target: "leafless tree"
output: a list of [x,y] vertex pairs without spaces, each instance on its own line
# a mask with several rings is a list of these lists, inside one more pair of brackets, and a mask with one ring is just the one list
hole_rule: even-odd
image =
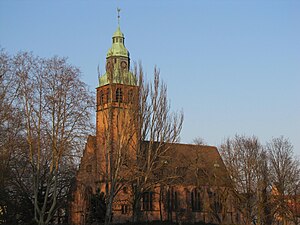
[[[129,73],[114,65],[112,67],[107,69],[107,71],[109,82],[109,86],[106,91],[106,97],[100,96],[99,97],[97,105],[99,125],[98,123],[98,134],[100,142],[101,154],[102,159],[100,176],[104,178],[105,187],[106,209],[105,224],[110,224],[112,219],[112,212],[114,204],[116,204],[118,200],[116,197],[121,189],[125,186],[128,185],[130,180],[132,180],[133,170],[135,158],[132,150],[136,144],[137,140],[137,120],[136,118],[138,114],[138,87],[121,86],[113,81],[123,78],[123,73]],[[131,96],[127,95],[129,91],[132,91]],[[102,89],[100,93],[104,93]]]
[[290,211],[289,219],[296,225],[299,225],[300,223],[299,219],[300,211],[300,206],[299,208],[300,202],[300,182],[299,182],[300,180],[299,175],[300,177],[300,172],[299,170],[297,179],[298,181],[293,184],[293,189],[292,187],[293,192],[290,196],[288,200],[289,207]]
[[139,221],[141,209],[141,205],[140,205],[143,193],[151,191],[159,184],[163,184],[167,180],[171,178],[167,176],[161,176],[161,172],[165,164],[167,154],[172,150],[171,145],[167,144],[178,142],[183,122],[183,112],[175,113],[171,111],[167,96],[167,86],[160,80],[159,71],[156,67],[154,70],[154,79],[152,84],[145,81],[143,71],[141,66],[138,67],[135,67],[135,73],[139,79],[139,111],[137,124],[139,125],[138,137],[138,141],[136,149],[136,162],[135,179],[132,183],[133,197],[133,221]]
[[[20,198],[20,192],[25,192],[27,189],[23,182],[15,182],[20,180],[18,175],[23,173],[22,171],[26,172],[26,159],[24,159],[24,154],[25,140],[22,134],[24,127],[22,116],[22,113],[17,104],[19,84],[17,77],[15,75],[13,65],[13,60],[9,54],[2,49],[0,52],[0,161],[1,159],[0,168],[0,193],[1,197],[0,204],[0,209],[2,212],[0,216],[0,221],[7,223],[12,223],[17,224],[17,215],[24,220],[24,218],[20,213],[18,204],[25,198]],[[15,173],[16,164],[22,169],[19,174]],[[21,178],[26,181],[26,175]],[[31,214],[27,212],[26,216]],[[17,163],[22,161],[22,164]],[[24,205],[27,205],[23,202]]]
[[272,209],[273,205],[271,199],[271,192],[270,169],[268,157],[267,153],[264,148],[260,154],[260,158],[258,162],[257,178],[257,207],[257,224],[264,225],[272,224],[274,219],[272,213]]
[[193,139],[192,142],[193,144],[198,145],[206,145],[207,144],[203,138],[201,137],[197,137]]
[[297,191],[299,183],[300,166],[299,161],[293,154],[293,147],[289,140],[282,136],[278,138],[273,138],[266,146],[269,156],[270,165],[271,171],[271,179],[273,190],[273,195],[272,195],[274,207],[273,210],[274,215],[278,218],[285,221],[289,220],[293,220],[293,216],[294,212],[292,205],[293,199],[297,195]]
[[60,176],[64,166],[71,165],[77,152],[78,147],[82,145],[87,133],[91,131],[90,114],[93,107],[93,97],[83,82],[79,80],[80,71],[76,68],[68,64],[64,58],[54,57],[50,59],[42,59],[25,52],[15,56],[13,62],[15,73],[20,85],[18,94],[19,102],[19,107],[22,109],[25,126],[24,134],[27,141],[29,159],[32,170],[32,183],[34,206],[34,217],[38,224],[47,224],[53,220],[53,216],[57,213],[57,199],[61,192],[66,192],[65,188],[59,189],[59,183],[63,178]]
[[[4,169],[4,167],[8,166],[8,162],[11,156],[12,150],[18,146],[14,145],[18,143],[18,134],[19,136],[23,127],[21,113],[17,106],[17,94],[19,86],[19,83],[13,71],[12,64],[12,60],[10,56],[4,50],[0,50],[0,134],[1,140],[0,144],[1,152],[1,159],[3,160],[1,164],[1,169]],[[5,182],[1,182],[2,184]]]
[[[164,154],[171,149],[166,144],[178,141],[183,119],[183,114],[171,113],[167,98],[167,91],[166,84],[160,83],[159,72],[156,68],[154,74],[154,81],[152,85],[144,81],[144,74],[141,66],[135,66],[134,74],[139,80],[138,86],[132,97],[134,101],[129,101],[125,99],[120,101],[115,94],[117,90],[117,84],[112,83],[113,77],[110,77],[110,82],[109,103],[100,105],[100,110],[102,110],[102,132],[104,143],[103,149],[104,149],[105,166],[102,170],[106,183],[106,201],[107,207],[105,224],[110,224],[113,204],[117,199],[115,198],[123,186],[131,185],[133,194],[133,220],[138,222],[141,204],[140,203],[143,192],[153,188],[158,182],[157,174],[164,164],[160,162]],[[111,71],[107,71],[109,76],[116,75],[113,71],[119,68],[111,68]],[[123,71],[118,71],[119,75]]]
[[289,140],[283,137],[275,138],[268,142],[265,147],[261,146],[257,138],[253,137],[235,136],[235,139],[228,139],[221,147],[222,156],[236,188],[236,192],[240,197],[242,203],[240,209],[243,213],[245,224],[273,224],[276,220],[289,221],[293,221],[295,211],[293,207],[296,203],[297,197],[295,198],[299,190],[299,176],[300,172],[299,161],[293,154],[293,147]]
[[259,164],[260,166],[262,151],[262,146],[259,142],[258,138],[253,136],[253,137],[240,136],[236,135],[233,139],[228,138],[225,143],[221,145],[220,150],[222,157],[230,175],[237,192],[236,192],[241,200],[240,209],[243,213],[244,217],[244,224],[256,224],[258,216],[258,211],[257,207],[259,199],[258,198],[258,193],[259,189],[258,185],[260,181]]

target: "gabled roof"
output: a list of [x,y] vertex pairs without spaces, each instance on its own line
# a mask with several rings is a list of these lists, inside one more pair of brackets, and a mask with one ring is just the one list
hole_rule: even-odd
[[172,152],[170,156],[171,161],[170,163],[171,167],[186,168],[188,169],[184,177],[184,183],[195,184],[199,186],[224,186],[231,187],[232,183],[229,175],[217,148],[213,146],[196,145],[186,144],[170,144],[170,147],[175,150],[170,152]]
[[[163,162],[162,171],[157,173],[163,176],[177,177],[173,182],[174,184],[178,184],[200,186],[213,186],[232,187],[232,183],[229,175],[217,148],[212,146],[173,143],[171,144],[165,144],[163,148],[169,148],[164,155],[159,159]],[[149,142],[145,142],[146,146],[149,145]]]

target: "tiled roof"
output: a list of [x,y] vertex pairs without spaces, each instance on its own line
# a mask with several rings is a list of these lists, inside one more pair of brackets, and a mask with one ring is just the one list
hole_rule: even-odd
[[170,157],[172,166],[183,167],[189,168],[184,180],[185,183],[189,182],[204,186],[208,185],[213,186],[231,186],[231,181],[229,175],[218,151],[216,147],[212,146],[195,145],[187,144],[170,144],[170,147],[174,149]]
[[[171,144],[166,144],[164,148],[170,148],[167,152],[165,156],[160,158],[165,164],[162,172],[163,176],[169,176],[173,175],[178,177],[175,182],[176,184],[182,183],[186,185],[207,186],[213,186],[232,187],[232,183],[228,173],[220,155],[217,148],[213,146],[194,145],[188,144],[182,144],[175,143]],[[149,144],[146,141],[145,144]]]

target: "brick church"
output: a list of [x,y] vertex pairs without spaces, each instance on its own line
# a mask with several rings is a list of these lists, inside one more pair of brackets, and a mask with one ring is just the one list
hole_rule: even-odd
[[[130,58],[129,53],[124,44],[124,36],[119,25],[112,37],[112,47],[108,50],[106,58],[106,73],[99,77],[99,83],[97,88],[96,107],[96,135],[88,137],[76,178],[76,183],[73,188],[72,199],[70,203],[70,224],[77,225],[88,224],[88,219],[91,212],[91,195],[100,192],[107,196],[109,190],[113,185],[115,177],[111,175],[118,173],[118,179],[115,189],[112,207],[112,223],[121,223],[133,220],[134,210],[139,209],[139,221],[172,221],[176,222],[185,221],[196,222],[201,221],[221,224],[240,224],[240,213],[236,208],[237,200],[234,194],[230,179],[217,148],[212,146],[171,143],[165,143],[164,148],[169,150],[163,155],[164,169],[152,173],[150,177],[161,177],[148,187],[140,190],[138,204],[133,201],[135,186],[130,182],[136,178],[135,170],[138,164],[143,164],[143,159],[133,163],[129,159],[136,159],[135,145],[149,146],[148,142],[139,143],[138,129],[139,125],[133,113],[138,106],[138,98],[139,88],[136,77],[130,70]],[[128,159],[126,162],[115,160],[123,158]],[[107,160],[113,155],[114,160]],[[163,179],[167,177],[171,179]]]

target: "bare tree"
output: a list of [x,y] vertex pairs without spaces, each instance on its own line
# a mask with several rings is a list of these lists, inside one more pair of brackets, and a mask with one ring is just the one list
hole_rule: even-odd
[[293,202],[294,196],[297,196],[297,192],[299,181],[300,166],[299,162],[295,157],[293,153],[293,147],[289,140],[282,136],[278,138],[273,138],[266,146],[269,156],[270,165],[271,171],[271,180],[273,189],[273,193],[272,197],[274,206],[273,211],[275,217],[285,221],[289,220],[293,220],[293,216],[294,212],[291,202]]
[[20,83],[15,73],[14,59],[7,53],[3,50],[0,50],[0,161],[1,159],[0,166],[0,206],[1,212],[0,219],[0,223],[11,224],[20,224],[20,221],[24,224],[31,222],[33,216],[33,212],[31,200],[31,183],[29,182],[30,170],[30,166],[28,162],[28,158],[25,150],[27,146],[25,137],[24,136],[24,125],[23,114],[18,104],[18,94],[20,87]]
[[292,187],[293,192],[289,197],[287,201],[288,201],[289,208],[290,210],[290,214],[289,218],[295,225],[299,225],[300,223],[299,219],[300,211],[300,206],[299,208],[300,202],[300,197],[299,199],[300,193],[300,171],[299,171],[296,179],[298,180],[293,184],[293,189]]
[[132,150],[136,144],[137,140],[137,132],[138,98],[138,87],[134,85],[126,85],[123,79],[129,73],[128,70],[113,64],[107,71],[109,86],[104,88],[102,87],[98,90],[97,111],[98,109],[97,118],[98,123],[97,128],[99,145],[101,150],[100,176],[104,178],[106,206],[105,224],[110,224],[112,219],[112,212],[114,205],[119,202],[116,197],[121,189],[128,184],[131,179],[132,181],[133,162],[136,160]]
[[136,169],[134,173],[135,179],[132,183],[133,197],[133,221],[139,221],[141,209],[141,205],[140,205],[143,193],[152,191],[158,184],[162,184],[171,178],[167,176],[161,176],[161,172],[164,168],[167,155],[172,149],[170,143],[178,142],[183,122],[183,112],[175,113],[171,111],[167,96],[167,86],[160,80],[159,71],[156,67],[154,70],[154,79],[152,84],[145,81],[143,71],[141,65],[139,68],[135,67],[135,73],[139,78],[139,107],[138,120],[137,124],[139,125],[138,140],[136,149]]
[[[210,218],[212,222],[216,222],[219,224],[223,224],[227,217],[229,212],[234,212],[231,210],[236,209],[235,203],[236,198],[233,186],[223,163],[221,160],[216,160],[213,162],[208,163],[207,157],[200,149],[196,149],[195,156],[191,157],[189,162],[190,168],[193,172],[196,179],[195,186],[201,195],[202,196],[193,196],[194,202],[198,201],[200,206],[196,205],[196,209],[201,212],[206,214],[207,219]],[[195,202],[193,206],[195,209]]]
[[201,137],[195,137],[192,141],[193,144],[198,145],[206,145],[207,144],[203,138]]
[[262,147],[257,137],[250,137],[240,136],[236,135],[233,139],[228,138],[225,143],[221,145],[220,151],[224,161],[232,180],[237,192],[236,192],[241,200],[240,210],[243,212],[244,218],[244,224],[256,224],[258,216],[258,211],[257,207],[259,199],[257,194],[259,189],[258,188],[258,184],[260,180],[259,168],[260,160],[261,162]]
[[133,221],[139,220],[140,202],[144,191],[151,189],[158,183],[157,173],[161,170],[163,165],[160,161],[165,153],[171,149],[166,144],[178,141],[179,135],[182,125],[183,117],[182,113],[179,115],[170,111],[170,107],[167,100],[166,85],[160,83],[159,76],[159,71],[155,68],[154,75],[154,81],[152,85],[144,81],[143,72],[141,65],[139,67],[135,66],[135,74],[139,79],[138,87],[136,86],[130,96],[120,95],[121,88],[126,89],[127,85],[119,85],[113,82],[113,75],[122,75],[122,71],[114,72],[121,69],[112,67],[106,72],[110,75],[109,84],[109,90],[106,94],[106,98],[100,98],[98,106],[101,113],[98,120],[101,120],[101,131],[98,132],[102,140],[103,157],[105,162],[102,168],[102,174],[105,178],[105,187],[107,210],[105,224],[111,223],[112,205],[118,201],[116,197],[120,190],[125,186],[131,185],[133,194]]
[[19,79],[20,85],[19,92],[19,107],[23,110],[26,128],[24,132],[27,142],[29,159],[32,170],[32,183],[34,206],[34,217],[38,224],[47,224],[53,220],[53,216],[57,213],[57,199],[61,192],[67,192],[66,188],[59,189],[59,184],[63,178],[60,176],[64,166],[72,163],[77,152],[78,147],[82,146],[82,142],[87,133],[91,131],[90,114],[93,107],[93,99],[91,94],[83,82],[79,80],[80,71],[76,68],[68,64],[64,58],[54,57],[50,59],[43,59],[36,57],[28,53],[22,53],[15,56],[14,60],[15,76]]
[[272,212],[273,204],[271,197],[271,189],[272,191],[270,176],[270,167],[268,157],[268,155],[265,149],[263,149],[260,154],[260,159],[258,162],[258,171],[257,178],[258,176],[257,191],[257,223],[261,225],[268,225],[273,223],[273,219],[274,219]]

